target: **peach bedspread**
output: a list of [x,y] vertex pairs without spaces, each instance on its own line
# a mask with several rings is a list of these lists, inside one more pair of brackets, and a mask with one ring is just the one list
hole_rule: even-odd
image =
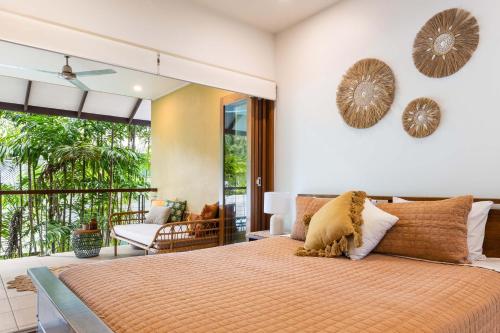
[[68,269],[60,275],[61,280],[71,289],[115,332],[489,332],[500,332],[500,273],[473,267],[439,264],[381,255],[371,255],[359,262],[341,258],[296,257],[293,252],[304,243],[281,237],[190,252],[131,258],[81,265]]

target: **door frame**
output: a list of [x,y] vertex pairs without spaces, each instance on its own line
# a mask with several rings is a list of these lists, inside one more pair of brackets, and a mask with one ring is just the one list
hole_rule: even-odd
[[[264,199],[264,192],[270,191],[274,191],[274,153],[275,109],[274,101],[253,97],[244,94],[234,93],[221,98],[220,107],[221,141],[220,139],[221,155],[221,178],[220,199],[223,224],[226,220],[225,213],[224,158],[224,133],[225,125],[224,121],[225,111],[225,105],[234,103],[241,100],[247,100],[247,152],[248,156],[247,167],[247,232],[256,231],[269,228],[269,216],[263,213]],[[256,182],[258,178],[262,179],[260,185]],[[224,242],[225,236],[221,236],[221,244]]]
[[[251,106],[252,110],[250,114],[250,132],[252,145],[252,149],[250,158],[251,162],[251,181],[249,184],[251,188],[251,214],[249,231],[251,232],[269,229],[269,224],[270,216],[264,213],[264,193],[269,192],[274,190],[274,153],[275,107],[274,101],[253,97]],[[260,182],[256,181],[260,178]]]
[[224,134],[225,126],[225,106],[242,100],[247,100],[247,156],[249,156],[247,163],[247,217],[247,231],[250,227],[251,203],[251,192],[249,187],[252,177],[251,172],[251,147],[252,143],[250,129],[251,121],[250,112],[251,114],[253,100],[250,96],[240,93],[232,93],[221,98],[220,105],[220,156],[221,166],[220,175],[221,179],[219,192],[219,196],[221,219],[221,230],[225,231],[220,233],[220,244],[223,245],[226,243],[225,227],[226,218],[225,213],[225,174],[224,170],[225,154],[225,132]]

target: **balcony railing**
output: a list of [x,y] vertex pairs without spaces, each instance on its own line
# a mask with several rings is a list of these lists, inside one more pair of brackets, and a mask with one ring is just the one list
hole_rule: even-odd
[[235,227],[234,234],[232,238],[234,242],[244,241],[246,236],[247,224],[247,215],[248,217],[247,208],[248,201],[247,188],[245,187],[224,187],[225,201],[226,205],[235,205]]
[[0,257],[20,257],[30,255],[40,255],[71,250],[71,235],[73,230],[93,219],[96,220],[103,234],[103,245],[108,246],[110,242],[108,226],[108,217],[115,212],[138,210],[148,210],[150,201],[149,197],[151,192],[157,192],[156,188],[126,188],[122,189],[102,189],[28,190],[6,190],[0,191]]

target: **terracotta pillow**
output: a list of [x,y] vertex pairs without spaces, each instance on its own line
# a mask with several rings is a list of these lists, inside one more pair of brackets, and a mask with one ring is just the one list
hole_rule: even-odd
[[218,217],[219,211],[219,206],[218,202],[210,205],[206,204],[205,204],[200,215],[201,215],[202,219],[205,220],[214,219]]
[[361,226],[363,222],[361,213],[363,209],[366,196],[364,192],[351,191],[343,194],[331,200],[327,203],[313,215],[310,221],[304,247],[297,250],[297,255],[333,257],[341,255],[348,251],[348,239],[352,239],[356,247],[361,246]]
[[392,215],[399,217],[399,221],[389,230],[373,252],[413,257],[423,259],[455,263],[468,263],[467,230],[467,218],[472,206],[473,196],[462,196],[440,201],[426,201],[403,203],[389,203],[379,204],[378,207]]
[[292,228],[291,238],[298,240],[305,241],[307,232],[306,224],[305,222],[309,223],[311,217],[322,207],[327,203],[333,199],[331,198],[319,198],[313,197],[297,196],[296,201],[296,221]]

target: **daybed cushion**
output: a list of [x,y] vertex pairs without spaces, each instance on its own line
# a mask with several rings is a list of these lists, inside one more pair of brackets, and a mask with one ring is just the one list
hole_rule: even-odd
[[201,219],[205,220],[214,219],[218,217],[219,213],[219,203],[217,202],[213,204],[205,204],[200,215],[201,215]]
[[[467,239],[469,255],[469,261],[484,260],[487,259],[483,253],[483,245],[485,234],[485,228],[489,212],[493,204],[493,201],[481,201],[472,203],[472,207],[467,219]],[[393,203],[399,203],[410,202],[410,201],[397,197],[393,197]]]
[[151,206],[149,213],[146,216],[145,223],[148,224],[157,224],[161,225],[166,224],[168,220],[172,210],[170,207],[160,206]]
[[169,218],[169,222],[178,222],[182,221],[187,207],[187,201],[173,200],[167,200],[165,204],[166,207],[170,207],[172,210]]
[[423,259],[456,263],[468,263],[467,232],[467,218],[472,205],[473,196],[464,196],[440,201],[425,201],[405,203],[395,203],[379,204],[378,207],[392,215],[398,216],[399,220],[386,234],[374,251],[380,253],[405,256]]
[[116,333],[155,332],[197,333],[214,332],[226,333],[327,332],[357,333],[420,332],[488,333],[500,331],[500,273],[474,267],[427,262],[375,254],[357,262],[343,257],[330,259],[294,256],[293,251],[303,243],[283,237],[274,237],[253,242],[248,242],[202,250],[156,256],[145,256],[77,265],[62,272],[59,278]]
[[113,227],[116,235],[123,237],[142,244],[146,245],[150,245],[154,240],[155,236],[157,232],[162,226],[158,224],[127,224],[125,225],[117,225]]

